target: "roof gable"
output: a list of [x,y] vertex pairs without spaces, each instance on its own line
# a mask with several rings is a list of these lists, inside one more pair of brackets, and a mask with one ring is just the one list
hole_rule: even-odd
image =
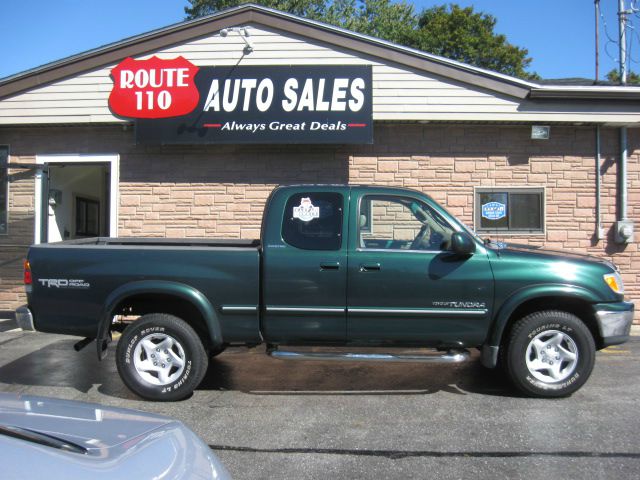
[[128,57],[140,56],[216,33],[225,28],[251,23],[284,31],[341,48],[350,50],[429,73],[518,98],[525,98],[534,84],[518,79],[468,65],[318,22],[308,20],[275,10],[251,4],[246,4],[204,17],[150,32],[45,65],[35,69],[0,80],[0,99],[4,98],[105,66],[115,64]]
[[[640,125],[640,87],[540,85],[442,58],[335,27],[255,5],[244,5],[209,16],[147,33],[49,64],[0,81],[0,125],[47,124],[123,123],[128,120],[114,116],[108,105],[108,97],[113,87],[111,69],[128,57],[142,59],[154,56],[171,59],[182,56],[198,66],[266,65],[275,67],[293,65],[371,65],[373,77],[373,121],[476,122],[596,123],[614,125]],[[250,28],[252,40],[256,47],[249,53],[243,52],[245,45],[240,35],[221,36],[221,30],[232,27]]]

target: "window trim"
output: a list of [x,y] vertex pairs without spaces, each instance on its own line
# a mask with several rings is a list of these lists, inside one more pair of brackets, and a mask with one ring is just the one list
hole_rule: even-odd
[[[546,226],[547,218],[547,203],[546,186],[538,185],[528,185],[526,186],[474,186],[473,199],[473,222],[474,232],[480,235],[493,234],[501,236],[545,236],[547,230]],[[537,193],[542,195],[542,200],[541,205],[542,209],[541,214],[542,218],[541,225],[541,230],[515,230],[493,229],[482,229],[480,226],[479,193]]]
[[[10,151],[10,147],[7,143],[7,145],[0,145],[0,152],[6,151],[6,157],[4,165],[0,161],[0,169],[4,170],[6,181],[6,187],[0,186],[0,188],[4,188],[5,192],[5,202],[6,228],[5,232],[0,231],[0,236],[4,237],[9,235],[10,214],[9,209],[9,197],[10,193],[9,188],[9,167]],[[1,152],[0,155],[4,155]]]

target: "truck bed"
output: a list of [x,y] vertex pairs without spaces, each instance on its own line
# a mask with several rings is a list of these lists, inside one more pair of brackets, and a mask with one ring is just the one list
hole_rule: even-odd
[[[258,310],[259,298],[260,244],[258,240],[136,238],[118,238],[96,237],[31,246],[28,256],[34,279],[30,301],[37,329],[44,332],[63,333],[92,337],[96,335],[104,306],[129,287],[132,291],[143,282],[152,289],[163,288],[170,284],[179,289],[183,286],[196,291],[209,301],[217,315],[225,338],[230,341],[260,338]],[[143,301],[159,306],[160,296],[156,299],[149,296]],[[233,309],[238,306],[246,307],[241,312]]]

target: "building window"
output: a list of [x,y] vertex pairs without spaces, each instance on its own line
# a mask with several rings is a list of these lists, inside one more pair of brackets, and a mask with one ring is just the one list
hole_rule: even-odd
[[92,237],[99,236],[100,216],[100,204],[98,201],[89,199],[82,197],[76,197],[76,233],[75,231],[76,236],[85,236]]
[[342,242],[343,205],[343,196],[337,193],[319,192],[309,192],[311,193],[294,194],[288,199],[285,209],[282,228],[282,237],[285,242],[297,248],[308,250],[340,250]]
[[0,234],[8,234],[8,154],[9,150],[7,146],[0,146]]
[[478,188],[475,192],[475,221],[476,231],[480,233],[489,233],[493,232],[506,233],[544,233],[544,188]]

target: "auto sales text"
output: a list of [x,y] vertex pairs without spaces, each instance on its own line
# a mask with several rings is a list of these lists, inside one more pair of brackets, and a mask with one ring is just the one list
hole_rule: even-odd
[[[318,112],[324,111],[339,112],[349,111],[358,112],[365,104],[365,82],[363,78],[356,78],[334,78],[329,80],[322,78],[317,79],[307,78],[302,82],[295,78],[289,78],[284,82],[282,92],[281,109],[285,112],[301,111]],[[256,77],[242,79],[226,79],[222,84],[222,91],[219,79],[212,79],[203,111],[232,112],[239,108],[246,112],[255,108],[262,113],[269,110],[274,102],[275,94],[274,82],[269,78],[264,78],[259,81]]]

